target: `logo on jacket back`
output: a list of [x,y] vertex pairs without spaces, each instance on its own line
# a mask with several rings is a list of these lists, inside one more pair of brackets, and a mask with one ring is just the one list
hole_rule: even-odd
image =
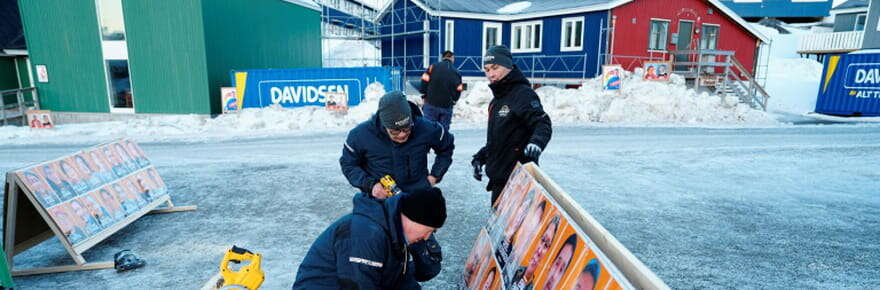
[[509,114],[510,110],[510,109],[507,105],[503,105],[502,108],[499,109],[498,113],[498,117],[505,117]]

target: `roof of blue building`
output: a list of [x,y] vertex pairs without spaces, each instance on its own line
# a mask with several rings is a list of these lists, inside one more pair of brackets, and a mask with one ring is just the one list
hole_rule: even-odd
[[[467,0],[423,0],[422,3],[433,9],[454,12],[482,13],[489,14],[522,14],[555,11],[565,9],[580,8],[590,6],[606,5],[617,1],[611,0],[547,0],[525,1],[495,0],[483,0],[479,1]],[[507,6],[514,12],[498,11]],[[524,9],[516,9],[518,5]]]
[[[609,10],[636,0],[544,0],[526,1],[490,0],[410,0],[429,14],[439,16],[501,21],[513,21],[532,18],[596,11]],[[763,42],[768,43],[769,39],[751,26],[743,19],[719,0],[705,0],[711,5],[717,8]],[[387,13],[393,10],[394,3],[401,0],[389,0],[378,16],[379,20]]]
[[836,6],[831,10],[849,9],[852,8],[859,8],[868,7],[869,3],[869,1],[865,0],[850,0]]

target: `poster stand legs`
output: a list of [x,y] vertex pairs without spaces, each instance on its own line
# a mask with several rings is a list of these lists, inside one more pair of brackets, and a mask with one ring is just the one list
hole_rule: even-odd
[[197,206],[192,205],[188,206],[174,206],[173,202],[169,198],[164,208],[159,208],[151,210],[148,214],[157,214],[168,213],[197,210]]

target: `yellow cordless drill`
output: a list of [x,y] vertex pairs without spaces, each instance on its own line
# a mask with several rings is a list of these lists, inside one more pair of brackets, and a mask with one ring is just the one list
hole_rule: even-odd
[[397,185],[393,178],[389,175],[386,175],[380,179],[380,182],[385,190],[389,198],[390,197],[401,193],[401,190]]
[[[218,281],[218,289],[240,289],[255,290],[260,287],[264,280],[264,274],[261,268],[261,255],[252,252],[246,249],[234,246],[227,251],[220,265],[220,271],[222,279]],[[229,262],[240,264],[244,261],[248,261],[250,264],[244,265],[236,271],[229,269]]]

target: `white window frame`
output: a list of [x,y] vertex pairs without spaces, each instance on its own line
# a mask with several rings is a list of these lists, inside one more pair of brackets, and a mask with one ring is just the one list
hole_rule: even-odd
[[[867,13],[860,13],[856,15],[853,28],[853,31],[863,31],[866,29],[868,25],[867,20]],[[857,28],[859,24],[859,19],[860,17],[865,19],[864,22],[864,26],[862,30],[858,30]]]
[[454,20],[446,20],[445,23],[445,43],[444,50],[453,51],[454,53],[454,35],[455,29]]
[[423,21],[423,31],[425,31],[423,34],[423,48],[422,46],[423,69],[427,69],[430,65],[430,47],[431,49],[430,42],[430,33],[427,31],[430,31],[430,23],[427,19]]
[[[526,53],[541,52],[543,46],[544,32],[543,33],[544,27],[543,20],[536,20],[534,21],[516,22],[511,24],[511,53]],[[540,36],[538,40],[538,47],[525,48],[527,43],[533,43],[536,33]],[[515,28],[519,28],[523,32],[522,37],[519,38],[518,45],[512,42],[517,38],[514,36],[514,32],[518,30]],[[531,34],[529,37],[525,37],[527,33],[528,28],[530,28]],[[534,25],[540,25],[540,29],[534,29]]]
[[721,24],[707,23],[702,23],[700,29],[700,38],[698,47],[703,50],[702,43],[703,37],[706,33],[704,27],[709,26],[715,27],[717,28],[717,32],[714,39],[715,43],[715,47],[711,49],[715,50],[719,49],[718,48],[719,37],[721,28]]
[[878,22],[877,26],[876,31],[880,31],[880,18],[878,18]]
[[[562,18],[561,23],[560,36],[560,51],[564,52],[573,51],[579,51],[583,50],[584,43],[585,27],[585,17],[581,16],[579,17],[574,17]],[[577,35],[576,34],[576,23],[581,22],[581,29],[580,33],[581,41],[579,46],[574,45]],[[566,34],[566,26],[568,23],[572,23],[572,30],[570,34]],[[572,46],[566,46],[566,42],[570,37],[571,39]]]
[[[649,23],[648,21],[649,27],[649,32],[648,37],[649,41],[648,50],[650,52],[667,52],[669,44],[670,39],[671,19],[657,18],[650,18]],[[650,38],[652,33],[654,21],[666,22],[666,31],[664,41],[662,41],[663,49],[657,49],[651,47]]]
[[502,35],[503,35],[502,31],[503,27],[502,23],[498,22],[483,22],[482,36],[481,45],[481,56],[485,56],[487,47],[486,39],[487,33],[488,28],[496,28],[496,40],[498,45],[503,44]]
[[[130,63],[129,64],[129,84],[131,88],[132,104],[132,108],[116,108],[113,104],[113,94],[109,72],[107,66],[107,61],[112,60],[122,60],[129,61],[128,56],[127,41],[128,37],[127,32],[124,40],[107,41],[103,40],[103,35],[101,31],[102,24],[101,11],[101,0],[94,0],[98,25],[97,30],[102,49],[102,65],[104,72],[105,87],[108,100],[108,105],[110,113],[135,113],[135,95],[133,83],[131,76]],[[123,10],[122,21],[123,28],[125,28],[124,12]]]

